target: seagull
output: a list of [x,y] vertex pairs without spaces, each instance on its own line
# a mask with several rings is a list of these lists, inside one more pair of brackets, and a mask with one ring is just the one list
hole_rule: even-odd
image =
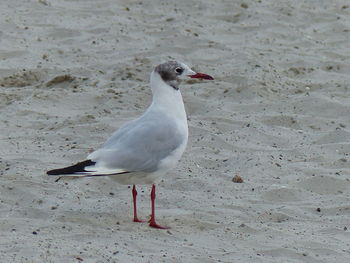
[[202,73],[196,73],[183,63],[175,61],[169,61],[155,67],[150,76],[150,83],[152,91],[152,103],[140,117],[125,124],[116,131],[112,135],[99,149],[89,154],[86,160],[67,167],[48,171],[47,175],[80,177],[99,176],[107,176],[121,184],[133,185],[132,191],[134,215],[133,222],[145,222],[138,218],[136,202],[137,196],[136,185],[152,184],[151,195],[151,216],[148,222],[150,227],[161,229],[169,228],[156,223],[155,214],[156,182],[168,171],[176,165],[185,150],[188,139],[188,128],[186,112],[179,86],[182,80],[190,78],[213,80],[212,76]]

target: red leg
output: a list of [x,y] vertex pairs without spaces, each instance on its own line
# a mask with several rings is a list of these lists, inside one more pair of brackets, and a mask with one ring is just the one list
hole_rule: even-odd
[[137,193],[135,185],[133,185],[132,191],[133,201],[134,213],[134,217],[133,221],[136,222],[137,222],[141,223],[145,221],[143,221],[139,219],[138,220],[137,214],[137,210],[136,201]]
[[157,224],[155,221],[155,201],[156,193],[155,195],[156,190],[155,188],[155,184],[152,185],[151,196],[151,200],[152,210],[151,219],[149,221],[149,226],[152,227],[160,229],[169,229],[169,227],[162,226]]

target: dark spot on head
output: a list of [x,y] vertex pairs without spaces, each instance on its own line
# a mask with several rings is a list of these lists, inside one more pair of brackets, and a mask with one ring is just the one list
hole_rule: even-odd
[[166,82],[169,81],[176,80],[176,76],[177,78],[176,74],[171,73],[173,72],[165,71],[160,71],[162,72],[159,72],[162,79],[164,79],[162,80]]
[[179,85],[181,81],[177,76],[181,75],[184,70],[181,64],[175,61],[169,61],[167,62],[159,65],[155,68],[155,72],[157,72],[161,77],[163,81],[172,87],[176,90],[180,89],[179,88]]

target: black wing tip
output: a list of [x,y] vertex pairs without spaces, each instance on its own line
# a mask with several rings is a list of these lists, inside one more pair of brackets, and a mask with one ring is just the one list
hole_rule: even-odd
[[74,165],[70,166],[64,168],[51,170],[46,172],[47,175],[58,175],[73,174],[79,172],[86,172],[85,167],[95,165],[93,164],[97,163],[90,160],[85,160]]
[[45,173],[48,175],[60,175],[59,170],[62,170],[60,169],[56,169],[48,171]]

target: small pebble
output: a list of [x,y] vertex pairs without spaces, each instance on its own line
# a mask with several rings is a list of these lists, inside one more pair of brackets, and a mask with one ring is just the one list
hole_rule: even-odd
[[232,180],[234,183],[243,183],[244,182],[241,176],[237,175],[235,175]]

